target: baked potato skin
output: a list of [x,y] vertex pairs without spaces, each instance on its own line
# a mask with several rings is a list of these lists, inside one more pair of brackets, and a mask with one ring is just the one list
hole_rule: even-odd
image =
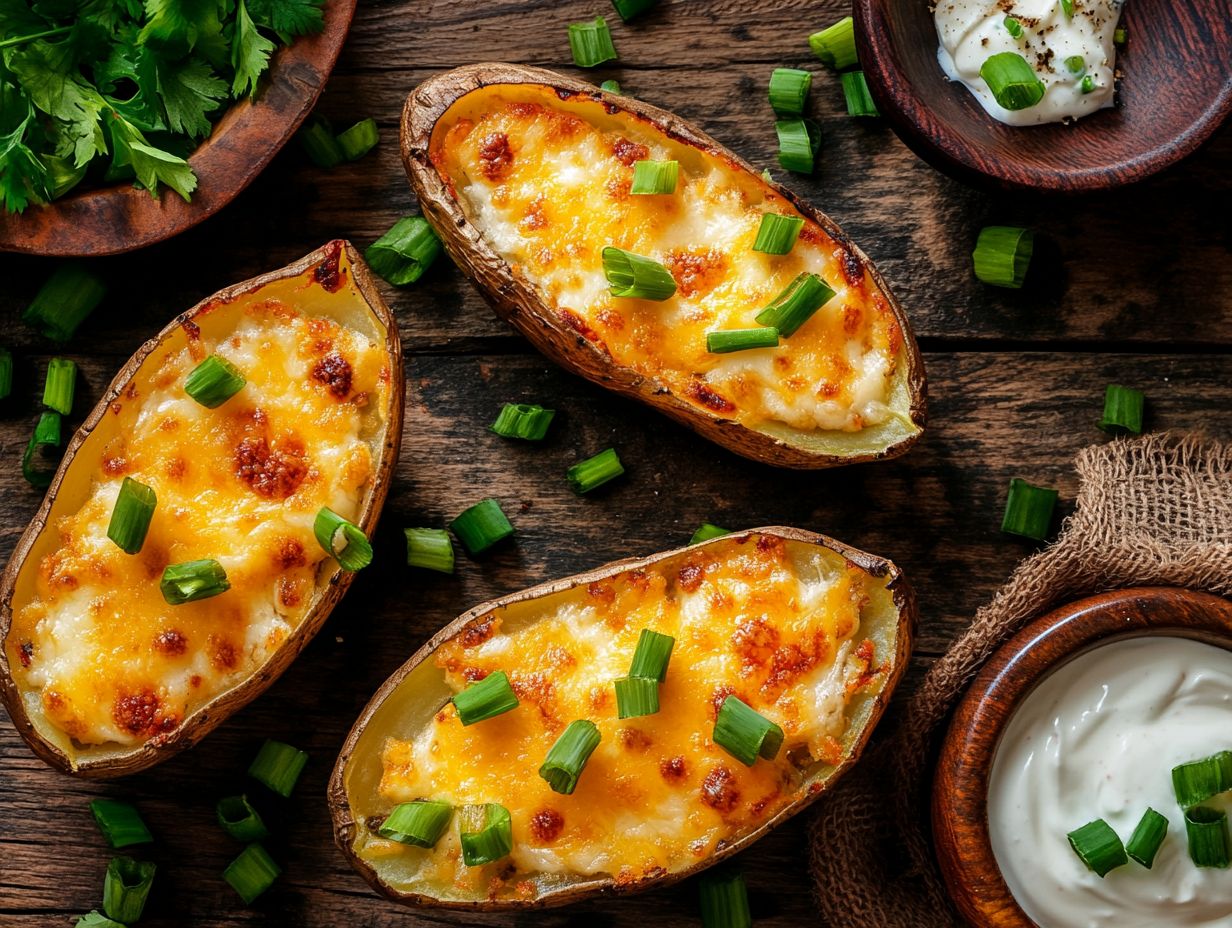
[[[916,594],[897,566],[887,559],[850,547],[826,536],[790,527],[774,526],[747,530],[645,557],[619,560],[586,572],[543,584],[475,606],[441,629],[384,683],[367,704],[348,735],[335,764],[327,789],[336,845],[374,890],[394,901],[408,905],[472,911],[519,911],[557,907],[598,895],[622,895],[672,885],[736,854],[815,801],[831,783],[857,762],[907,666],[918,621]],[[689,550],[755,535],[766,535],[826,548],[876,577],[883,578],[897,608],[896,645],[882,690],[876,696],[869,714],[846,759],[825,778],[804,783],[797,798],[758,828],[689,868],[666,875],[620,883],[610,879],[589,879],[538,895],[532,900],[485,899],[472,901],[444,900],[428,895],[399,891],[384,881],[373,866],[354,852],[353,843],[358,829],[346,791],[346,770],[367,724],[381,706],[415,668],[433,656],[440,646],[463,631],[471,621],[502,607],[537,599],[610,578],[627,570],[650,566]]]
[[355,578],[337,566],[323,588],[319,579],[317,599],[293,633],[253,676],[191,713],[168,736],[149,739],[131,751],[103,759],[74,760],[42,735],[29,715],[3,645],[13,620],[12,604],[17,578],[48,521],[52,506],[84,442],[137,375],[144,360],[173,333],[216,306],[255,294],[272,282],[309,275],[312,282],[332,291],[340,285],[339,264],[344,258],[353,283],[385,335],[385,350],[389,361],[390,385],[386,430],[380,452],[380,461],[357,523],[370,537],[386,498],[401,443],[404,391],[401,343],[396,322],[380,294],[373,275],[349,241],[335,240],[290,265],[236,284],[211,295],[175,319],[137,351],[121,369],[70,441],[43,501],[16,546],[0,580],[0,697],[21,737],[44,762],[63,773],[89,778],[119,777],[141,771],[188,748],[270,686],[309,643]]
[[594,86],[544,69],[501,63],[483,63],[454,69],[422,83],[408,97],[400,120],[403,162],[423,212],[439,234],[450,257],[470,276],[494,311],[528,338],[541,352],[566,369],[618,393],[644,402],[721,446],[752,460],[786,468],[817,469],[892,458],[907,452],[922,432],[926,419],[926,384],[923,362],[906,316],[874,265],[830,218],[773,181],[769,185],[846,249],[869,274],[890,305],[905,340],[899,363],[905,363],[910,417],[917,427],[912,435],[873,454],[828,455],[793,444],[710,413],[628,369],[617,365],[598,347],[561,322],[530,285],[488,245],[431,163],[429,152],[434,127],[453,103],[471,91],[490,85],[528,83],[548,86],[563,96],[582,94],[603,102],[610,113],[624,112],[657,128],[678,141],[698,148],[742,171],[761,173],[696,127],[669,112],[629,97],[607,93]]

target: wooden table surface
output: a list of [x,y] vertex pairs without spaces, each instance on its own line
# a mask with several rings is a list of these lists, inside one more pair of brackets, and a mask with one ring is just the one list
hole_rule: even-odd
[[[417,286],[386,294],[399,319],[407,356],[408,399],[402,457],[376,540],[377,556],[317,638],[276,685],[194,749],[148,772],[117,782],[84,782],[53,773],[30,753],[9,724],[0,724],[0,927],[54,926],[99,905],[108,850],[92,825],[86,802],[97,795],[135,800],[157,836],[158,877],[142,926],[639,925],[698,925],[693,885],[520,917],[407,910],[374,896],[332,845],[324,786],[344,734],[372,692],[430,633],[475,602],[619,558],[679,545],[703,519],[734,528],[779,522],[821,531],[896,560],[920,592],[919,642],[900,700],[1029,549],[998,533],[1005,488],[1012,475],[1055,486],[1073,499],[1072,454],[1085,444],[1106,440],[1095,427],[1106,383],[1122,382],[1147,391],[1151,427],[1195,429],[1232,439],[1232,227],[1225,210],[1232,187],[1232,132],[1225,129],[1191,161],[1136,188],[1071,202],[986,194],[950,181],[914,157],[881,122],[848,119],[837,80],[809,57],[805,36],[846,12],[837,0],[671,0],[630,27],[620,24],[604,0],[382,2],[361,4],[347,48],[319,107],[339,125],[373,114],[384,133],[376,153],[330,172],[313,167],[293,145],[231,207],[178,240],[132,255],[92,262],[111,284],[107,300],[64,351],[82,370],[74,418],[78,422],[128,355],[175,314],[224,285],[286,263],[335,236],[364,247],[415,206],[397,155],[396,121],[406,93],[440,69],[487,59],[543,65],[571,73],[566,24],[606,13],[622,60],[589,76],[618,79],[627,92],[680,112],[754,163],[779,172],[765,84],[774,65],[804,66],[818,71],[809,106],[825,132],[819,173],[787,181],[838,221],[878,264],[908,312],[925,354],[930,383],[930,429],[913,451],[897,461],[819,473],[779,471],[735,457],[650,411],[562,373],[494,317],[459,273],[444,260]],[[213,801],[234,789],[255,749],[269,735],[308,749],[311,760],[271,849],[286,871],[274,890],[246,909],[219,876],[237,848],[214,824]],[[32,427],[50,345],[19,324],[19,313],[53,265],[47,260],[0,257],[0,340],[17,356],[17,393],[0,412],[0,558],[7,556],[41,498],[20,477],[19,459]],[[403,564],[402,527],[439,524],[487,494],[499,496],[518,527],[516,542],[478,561],[461,557],[456,577],[409,571]],[[815,924],[803,858],[806,815],[742,854],[759,926]],[[969,254],[978,229],[988,223],[1033,225],[1041,234],[1031,281],[1021,292],[984,288],[971,275]],[[544,401],[562,412],[542,446],[508,444],[485,430],[501,402]],[[628,477],[585,500],[574,497],[562,477],[571,462],[615,444],[628,467]]]

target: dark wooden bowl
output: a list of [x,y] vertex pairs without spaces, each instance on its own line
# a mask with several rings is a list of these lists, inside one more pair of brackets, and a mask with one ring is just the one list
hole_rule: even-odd
[[161,190],[158,199],[126,182],[72,193],[45,206],[30,206],[19,216],[0,211],[0,251],[59,256],[98,256],[127,252],[170,238],[205,220],[233,200],[263,170],[311,112],[342,49],[358,0],[328,0],[324,8],[324,29],[318,34],[299,38],[276,53],[254,100],[248,99],[230,106],[208,137],[188,159],[199,180],[190,203],[171,190]]
[[853,0],[859,58],[876,103],[904,142],[926,161],[966,182],[1015,190],[1030,189],[1068,193],[1117,187],[1145,178],[1194,152],[1216,129],[1232,109],[1232,5],[1229,0],[1195,3],[1167,0],[1127,0],[1122,20],[1130,39],[1118,57],[1119,82],[1116,108],[1094,113],[1070,125],[1054,124],[1016,128],[1001,124],[987,115],[966,87],[946,80],[936,58],[938,39],[927,0]]
[[995,653],[978,675],[961,702],[945,739],[936,773],[932,797],[932,819],[937,855],[952,898],[969,923],[987,928],[1037,928],[1012,897],[995,860],[987,820],[987,795],[991,766],[1002,732],[1019,703],[1048,673],[1089,647],[1117,639],[1147,635],[1168,635],[1195,639],[1232,649],[1232,602],[1212,595],[1173,588],[1138,588],[1098,595],[1057,609],[1030,623]]

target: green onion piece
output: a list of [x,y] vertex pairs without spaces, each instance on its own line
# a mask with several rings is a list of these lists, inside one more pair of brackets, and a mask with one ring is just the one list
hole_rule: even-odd
[[1080,55],[1073,55],[1064,59],[1064,64],[1067,70],[1072,74],[1077,75],[1081,75],[1085,73],[1086,67],[1085,59]]
[[858,64],[858,58],[855,44],[853,18],[849,15],[823,30],[809,36],[808,42],[814,55],[830,68],[840,71]]
[[452,701],[463,726],[469,726],[505,713],[517,707],[519,702],[504,671],[495,671],[453,696]]
[[1008,110],[1015,111],[1035,106],[1044,96],[1045,87],[1023,56],[1015,52],[1003,52],[989,57],[980,68],[980,76],[986,83],[999,105]]
[[805,272],[800,274],[755,317],[756,323],[776,329],[781,337],[789,338],[836,294],[820,277],[811,273]]
[[61,443],[61,415],[56,412],[43,412],[28,443],[22,459],[22,472],[25,479],[33,486],[41,489],[49,486],[54,475],[54,468],[47,469],[36,467],[35,456],[39,453],[41,459],[46,460],[46,449],[59,447]]
[[131,555],[139,553],[143,546],[157,503],[156,493],[153,489],[129,477],[124,477],[114,505],[106,535],[124,552]]
[[676,293],[677,285],[669,271],[661,264],[649,258],[609,245],[602,250],[603,269],[613,296],[663,301]]
[[623,21],[627,22],[639,14],[648,10],[657,5],[658,0],[613,0],[613,5]]
[[633,166],[633,176],[629,193],[637,195],[673,194],[678,184],[679,162],[672,160],[665,161],[639,160]]
[[66,342],[102,299],[107,289],[99,278],[79,264],[71,263],[62,265],[51,275],[22,314],[22,320],[53,341]]
[[612,94],[621,95],[622,93],[621,87],[618,81],[614,80],[605,80],[599,85],[601,90]]
[[1082,78],[1080,85],[1080,91],[1084,94],[1088,94],[1092,92],[1097,88],[1093,77],[1088,74]]
[[248,776],[261,783],[277,794],[286,798],[290,796],[309,758],[307,753],[285,743],[267,739],[248,768]]
[[1074,9],[1073,4],[1073,0],[1059,0],[1060,7],[1066,18],[1072,18]]
[[507,856],[513,849],[512,828],[510,814],[504,806],[493,803],[465,806],[459,812],[459,834],[464,864],[468,866],[477,866],[493,862]]
[[1001,530],[1005,533],[1041,542],[1048,534],[1058,496],[1057,490],[1032,485],[1019,478],[1011,478]]
[[1201,806],[1197,806],[1186,810],[1185,821],[1190,858],[1197,867],[1227,869],[1232,862],[1226,812]]
[[695,531],[690,540],[689,545],[698,543],[731,534],[731,530],[725,529],[711,523],[705,522]]
[[767,213],[762,216],[752,251],[763,253],[781,255],[789,253],[793,248],[804,225],[804,218],[797,216],[789,216],[773,213]]
[[333,168],[345,160],[341,146],[328,121],[321,117],[315,116],[297,134],[300,144],[312,162],[319,167],[327,169]]
[[44,389],[43,405],[64,415],[71,414],[77,369],[73,361],[54,357],[49,363]]
[[222,798],[216,805],[216,814],[218,823],[229,836],[244,843],[261,840],[269,836],[269,832],[261,817],[244,794]]
[[13,371],[13,359],[11,353],[6,349],[0,347],[0,400],[7,398],[12,393]]
[[715,722],[712,737],[715,744],[723,748],[746,766],[752,766],[759,756],[770,761],[776,757],[784,739],[784,733],[781,727],[764,717],[734,695],[729,695],[722,704]]
[[610,448],[569,468],[566,475],[572,489],[579,495],[587,493],[623,474],[625,470],[614,448]]
[[325,552],[336,559],[342,569],[351,572],[357,571],[369,565],[373,558],[373,550],[367,537],[362,530],[327,507],[323,507],[316,516],[314,522],[314,535]]
[[1110,871],[1127,863],[1128,859],[1124,846],[1114,830],[1101,817],[1067,834],[1070,845],[1077,855],[1088,868],[1102,878]]
[[372,150],[379,143],[379,132],[376,120],[370,117],[355,124],[337,136],[337,142],[346,161],[355,161],[362,157]]
[[219,562],[213,559],[200,559],[171,565],[165,567],[160,583],[160,588],[165,601],[172,606],[213,597],[226,592],[230,587],[225,571]]
[[615,680],[615,688],[619,720],[656,714],[660,709],[658,681],[643,677],[630,677]]
[[816,156],[820,148],[820,134],[815,125],[806,120],[797,118],[776,121],[775,127],[779,145],[778,159],[782,167],[787,170],[807,174],[814,173]]
[[470,507],[453,520],[450,524],[451,529],[472,555],[481,553],[514,533],[514,529],[495,499],[487,498]]
[[128,803],[107,799],[95,799],[90,802],[90,810],[99,829],[111,847],[118,849],[133,845],[150,843],[154,840],[152,835],[135,807]]
[[1168,824],[1167,818],[1155,810],[1148,807],[1125,846],[1127,855],[1146,868],[1151,869],[1156,855],[1166,835]]
[[240,896],[246,904],[251,904],[270,887],[281,873],[281,869],[260,843],[254,843],[247,846],[244,851],[227,866],[223,873],[223,878]]
[[46,186],[49,200],[55,200],[63,196],[76,187],[84,178],[87,172],[88,165],[77,166],[73,157],[59,157],[52,155],[40,155],[40,159],[46,169]]
[[103,915],[96,910],[81,916],[75,924],[74,928],[126,928],[128,927]]
[[699,880],[699,901],[703,928],[751,928],[753,922],[750,914],[746,884],[742,874],[731,870],[713,870],[703,874]]
[[408,566],[424,568],[447,574],[453,573],[455,564],[455,555],[451,539],[445,530],[428,528],[409,528],[404,530],[407,552],[406,558]]
[[502,437],[523,439],[529,441],[538,441],[544,438],[555,415],[555,410],[547,409],[539,405],[506,403],[489,429]]
[[811,84],[812,76],[810,72],[804,70],[788,68],[776,68],[772,73],[769,84],[769,101],[776,115],[783,117],[802,116]]
[[1143,427],[1145,397],[1143,392],[1110,383],[1106,388],[1103,414],[1097,426],[1107,432],[1141,434]]
[[1034,235],[1032,230],[1016,227],[988,226],[980,231],[975,249],[972,254],[975,276],[984,283],[994,286],[1017,289],[1022,287],[1032,258]]
[[378,834],[382,837],[405,844],[425,848],[434,847],[446,829],[452,817],[453,808],[448,802],[420,800],[400,804],[392,810],[378,829]]
[[220,406],[240,391],[246,384],[246,379],[236,367],[219,355],[210,355],[197,365],[188,375],[184,384],[185,392],[195,401],[206,408],[213,409]]
[[579,67],[590,68],[607,61],[614,60],[618,57],[605,17],[598,16],[592,21],[570,24],[568,28],[568,39],[574,63]]
[[1127,43],[1128,37],[1127,28],[1118,26],[1114,31],[1114,44],[1118,46],[1123,46]]
[[108,917],[126,924],[130,924],[140,919],[156,872],[155,864],[126,857],[116,857],[109,862],[105,877],[103,899],[103,910]]
[[642,629],[630,666],[629,676],[651,679],[661,683],[665,682],[669,662],[674,645],[674,638],[648,629]]
[[546,781],[552,790],[560,794],[569,795],[575,791],[578,780],[590,756],[601,741],[601,736],[596,725],[588,720],[574,720],[552,746],[538,772],[540,777]]
[[881,115],[870,93],[863,70],[856,70],[842,73],[840,77],[845,98],[848,115],[856,117],[877,117]]
[[1179,765],[1173,768],[1171,773],[1174,792],[1178,803],[1183,809],[1195,806],[1218,794],[1232,789],[1232,751],[1225,750],[1209,757]]
[[779,344],[779,331],[772,327],[759,327],[759,328],[740,330],[721,330],[707,333],[707,350],[712,353],[727,353],[744,350],[774,347]]
[[365,250],[364,258],[374,271],[392,285],[403,286],[413,283],[419,279],[443,251],[441,241],[427,221],[422,216],[409,216],[401,219],[387,232]]
[[1006,16],[1003,21],[1003,25],[1013,38],[1021,38],[1024,30],[1019,20],[1011,16]]

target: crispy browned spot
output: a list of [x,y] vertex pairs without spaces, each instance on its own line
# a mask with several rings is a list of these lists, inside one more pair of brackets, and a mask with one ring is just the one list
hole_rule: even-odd
[[311,372],[312,378],[326,387],[331,395],[338,399],[343,399],[347,397],[351,390],[353,374],[351,364],[337,353],[330,353],[318,360]]
[[857,287],[864,281],[864,270],[863,263],[857,255],[846,249],[840,249],[840,263],[845,280],[849,287]]
[[154,727],[160,706],[159,696],[151,690],[147,689],[141,691],[120,696],[115,702],[112,712],[113,719],[118,726],[133,735],[148,733]]
[[623,331],[625,322],[623,316],[617,311],[610,309],[603,309],[598,312],[597,317],[599,321],[609,328],[616,331]]
[[742,657],[746,666],[758,666],[768,663],[779,643],[779,632],[762,617],[747,619],[740,623],[732,637],[735,652]]
[[706,776],[700,789],[700,794],[702,802],[723,814],[729,813],[734,809],[740,798],[740,793],[734,782],[734,774],[725,766],[721,765],[712,769]]
[[715,391],[703,381],[693,379],[686,389],[687,395],[701,405],[717,413],[729,413],[734,412],[736,408],[734,403]]
[[189,681],[191,686],[194,688],[199,688],[202,682],[202,676],[195,674],[191,676]]
[[315,281],[321,285],[326,291],[331,293],[335,292],[341,287],[345,277],[345,272],[340,267],[341,243],[334,240],[327,247],[327,252],[325,258],[314,270],[313,274]]
[[280,541],[274,556],[275,564],[283,571],[296,567],[303,566],[306,562],[304,548],[300,541],[294,538],[287,537]]
[[652,745],[653,741],[649,734],[639,729],[633,728],[619,728],[616,733],[618,742],[627,750],[643,752]]
[[566,308],[558,309],[558,316],[571,328],[580,335],[590,341],[602,345],[602,341],[600,337],[580,315]]
[[857,305],[848,304],[843,307],[842,311],[844,332],[849,335],[854,335],[859,331],[863,321],[863,311],[861,307]]
[[587,587],[587,592],[590,597],[601,601],[608,604],[612,603],[615,598],[615,591],[613,586],[610,581],[603,580],[590,582]]
[[755,544],[758,551],[765,553],[773,553],[781,555],[785,552],[785,540],[778,536],[774,535],[758,535]]
[[302,601],[302,597],[295,583],[285,577],[280,577],[276,585],[277,589],[278,600],[284,608],[291,609],[297,607]]
[[533,813],[530,820],[530,828],[532,836],[537,844],[548,844],[556,840],[562,832],[564,825],[564,817],[554,809],[546,808]]
[[705,577],[705,569],[702,565],[692,562],[687,562],[678,570],[678,581],[681,588],[687,592],[695,592]]
[[23,641],[19,647],[19,660],[23,668],[27,668],[31,666],[34,647],[31,641]]
[[513,153],[510,147],[508,137],[503,133],[498,132],[489,134],[480,140],[478,149],[482,173],[490,180],[501,180],[508,176],[513,160]]
[[648,148],[644,145],[632,142],[623,138],[618,138],[613,144],[612,149],[614,156],[624,165],[631,166],[637,161],[646,159],[649,154]]
[[667,257],[666,263],[676,281],[680,294],[686,298],[709,292],[723,280],[727,270],[728,263],[725,255],[713,249],[705,250],[680,250],[671,252]]
[[527,229],[534,230],[542,229],[549,223],[545,211],[545,205],[546,201],[544,195],[538,195],[529,205],[523,220],[523,224]]
[[821,244],[825,239],[819,227],[807,219],[798,236],[799,240],[809,244]]
[[457,639],[463,648],[471,648],[479,646],[491,638],[495,630],[495,615],[489,614],[484,617],[473,619],[466,624]]
[[555,721],[555,705],[556,697],[554,685],[550,678],[545,674],[538,672],[526,674],[516,674],[511,677],[511,687],[520,701],[529,701],[538,706],[541,714],[545,720]]
[[712,695],[710,711],[709,713],[711,720],[717,719],[718,713],[727,697],[735,693],[734,687],[726,684],[720,684],[715,687]]
[[302,444],[294,439],[284,441],[277,447],[272,447],[264,437],[248,437],[239,442],[234,457],[236,476],[260,496],[273,499],[285,499],[297,490],[308,472]]
[[674,783],[679,783],[687,777],[687,765],[683,756],[678,755],[673,757],[661,759],[659,767],[660,773],[664,780]]
[[165,655],[183,655],[187,649],[187,638],[178,630],[173,628],[161,631],[154,639],[154,648]]
[[232,670],[238,665],[238,650],[232,642],[211,634],[208,639],[211,666],[219,670]]
[[102,468],[105,474],[112,476],[117,476],[123,474],[128,468],[128,460],[124,457],[119,455],[113,456],[109,455],[104,457],[102,464]]

